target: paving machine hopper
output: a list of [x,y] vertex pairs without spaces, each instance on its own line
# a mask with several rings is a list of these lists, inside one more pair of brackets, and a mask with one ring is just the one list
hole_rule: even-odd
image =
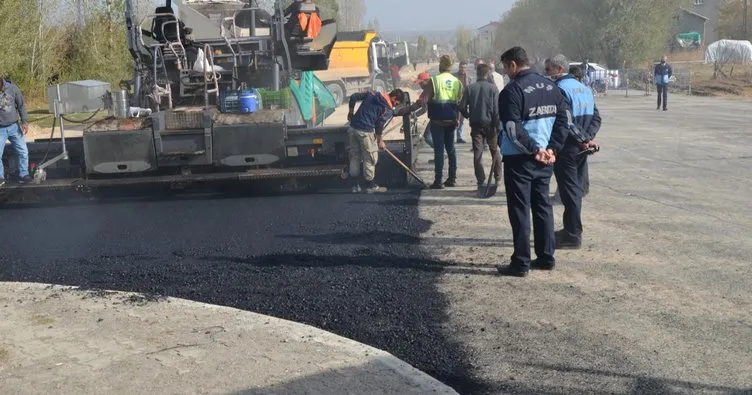
[[[321,125],[334,110],[334,97],[312,72],[327,69],[337,30],[335,20],[323,20],[315,32],[306,29],[280,0],[268,2],[232,0],[166,0],[143,20],[136,21],[132,0],[126,0],[125,20],[129,49],[133,57],[133,77],[116,89],[101,81],[78,81],[49,87],[49,103],[62,137],[30,142],[30,167],[35,179],[31,184],[7,184],[2,191],[7,202],[11,194],[29,190],[70,189],[87,192],[102,188],[162,184],[174,187],[204,183],[272,180],[280,185],[297,188],[315,185],[322,180],[346,179],[348,175],[348,138],[346,125]],[[414,116],[400,118],[405,139],[388,142],[390,150],[412,166],[418,133]],[[98,111],[108,111],[109,117],[86,126],[82,137],[65,138],[66,114]],[[407,173],[384,155],[380,162],[377,181],[384,185],[407,184]],[[18,165],[13,153],[6,149],[7,172],[14,175]],[[298,12],[311,16],[318,10],[304,8]]]

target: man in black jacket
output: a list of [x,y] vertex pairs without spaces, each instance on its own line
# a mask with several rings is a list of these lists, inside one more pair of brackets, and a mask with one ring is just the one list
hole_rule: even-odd
[[482,159],[485,143],[489,147],[492,157],[492,170],[497,186],[501,181],[501,158],[498,143],[498,133],[500,129],[498,106],[499,91],[495,84],[490,81],[490,67],[485,64],[479,64],[476,69],[477,73],[477,82],[465,87],[460,104],[460,111],[464,118],[468,119],[471,129],[472,145],[474,156],[474,169],[479,191],[485,184],[485,172],[483,166]]

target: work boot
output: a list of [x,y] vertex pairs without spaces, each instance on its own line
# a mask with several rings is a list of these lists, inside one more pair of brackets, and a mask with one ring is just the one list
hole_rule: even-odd
[[445,187],[455,187],[456,185],[456,180],[452,179],[448,179],[444,184]]
[[441,182],[441,181],[436,180],[430,187],[432,189],[434,189],[439,190],[444,188],[444,187]]
[[556,249],[570,249],[575,250],[581,248],[581,240],[573,238],[567,234],[565,230],[560,230],[555,233]]
[[19,179],[18,183],[21,184],[28,184],[32,182],[33,180],[31,176],[27,175]]
[[366,189],[367,193],[371,194],[374,193],[379,193],[386,192],[387,189],[385,187],[381,187],[372,181],[368,184],[368,185]]

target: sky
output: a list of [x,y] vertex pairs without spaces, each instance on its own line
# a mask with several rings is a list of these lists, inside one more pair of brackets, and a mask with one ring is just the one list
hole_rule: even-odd
[[472,28],[478,28],[492,21],[497,21],[505,11],[509,10],[516,0],[462,0],[460,5],[456,2],[445,2],[433,0],[365,0],[367,8],[366,21],[376,18],[379,22],[381,30],[389,31],[453,30],[460,25]]

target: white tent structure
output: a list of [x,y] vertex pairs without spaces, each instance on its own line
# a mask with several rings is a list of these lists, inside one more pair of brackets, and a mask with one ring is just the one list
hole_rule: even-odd
[[705,54],[705,63],[741,63],[743,64],[752,63],[752,42],[745,40],[730,40],[724,39],[711,43],[707,48]]

